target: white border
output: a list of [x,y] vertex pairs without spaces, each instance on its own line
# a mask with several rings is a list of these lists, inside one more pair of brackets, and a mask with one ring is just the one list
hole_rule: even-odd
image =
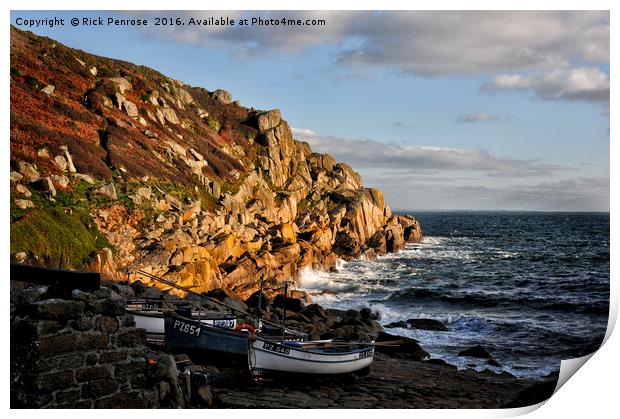
[[[318,0],[314,1],[297,1],[267,0],[260,3],[238,0],[212,2],[145,0],[112,0],[98,3],[70,0],[52,2],[43,0],[29,1],[4,1],[3,15],[6,21],[10,20],[9,10],[63,9],[68,10],[194,10],[199,9],[232,10],[317,10],[321,9],[334,10],[412,9],[427,10],[611,10],[613,24],[617,2],[599,0],[554,2],[541,0],[501,1],[471,0],[466,3],[458,0],[430,1],[402,1],[384,0],[380,2],[365,0],[351,2]],[[616,409],[618,361],[615,355],[618,351],[618,337],[612,334],[607,342],[577,374],[576,378],[570,380],[540,409],[531,408],[504,410],[473,410],[437,411],[427,410],[405,411],[301,411],[258,411],[251,412],[235,411],[233,415],[284,416],[294,415],[303,418],[317,415],[342,416],[350,417],[354,416],[396,415],[400,417],[415,415],[438,417],[500,417],[520,415],[534,410],[530,417],[547,418],[560,416],[574,418],[592,415],[607,417]],[[0,149],[2,192],[8,198],[9,124],[9,78],[7,73],[9,66],[9,31],[5,27],[2,44],[5,75],[1,86],[3,99],[1,115],[4,131],[4,140]],[[616,252],[614,238],[618,237],[614,214],[617,204],[616,188],[612,180],[611,188],[612,238],[611,252],[612,258],[611,270],[612,286],[609,335],[615,323],[618,307],[618,286],[615,277],[616,266],[613,262]],[[0,243],[0,254],[3,258],[2,275],[8,288],[9,233],[8,228],[9,210],[8,199],[4,199],[0,205],[5,224],[1,225],[3,239]],[[211,415],[222,416],[230,414],[223,410],[203,412],[199,411],[161,411],[121,411],[113,414],[158,417]],[[9,354],[6,342],[3,348],[4,370],[4,389],[2,396],[3,405],[9,410]],[[618,146],[612,140],[610,144],[611,179],[617,179],[617,167],[613,163],[617,158]],[[617,96],[615,88],[611,93],[610,125],[611,131],[610,138],[617,140],[616,129],[612,124]],[[60,416],[82,415],[86,412],[62,411],[45,411],[45,415]],[[616,54],[612,54],[611,79],[616,81]],[[111,412],[103,411],[91,411],[86,414],[96,417],[107,417]],[[11,411],[10,414],[20,416],[34,414],[27,411]],[[611,48],[613,52],[615,31],[612,23]],[[8,313],[8,295],[7,291],[4,313]]]

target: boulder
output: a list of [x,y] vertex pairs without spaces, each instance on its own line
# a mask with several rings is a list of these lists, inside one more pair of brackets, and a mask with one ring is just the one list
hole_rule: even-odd
[[277,241],[280,241],[284,243],[291,244],[296,243],[297,239],[296,235],[295,230],[292,224],[288,223],[284,223],[278,225],[273,228],[276,234]]
[[20,199],[15,199],[14,201],[18,208],[23,209],[33,208],[35,207],[34,203],[30,200]]
[[109,183],[97,189],[97,193],[98,195],[106,197],[110,199],[115,200],[117,199],[117,196],[116,189],[113,183]]
[[450,331],[442,322],[436,320],[430,319],[407,319],[407,323],[411,325],[412,328],[423,330],[438,331]]
[[274,128],[280,124],[281,118],[281,114],[279,109],[276,109],[264,112],[257,115],[256,120],[257,118],[257,126],[259,131],[266,131],[270,129]]
[[67,166],[68,170],[72,173],[76,173],[76,169],[73,163],[72,158],[66,145],[64,145],[60,147],[62,151],[63,149],[65,160],[66,158]]
[[217,288],[209,291],[205,294],[207,297],[220,301],[224,301],[227,297],[228,299],[228,293],[222,289],[221,288]]
[[19,182],[23,177],[21,174],[16,171],[11,171],[10,174],[10,179],[11,183]]
[[29,189],[25,186],[21,184],[16,184],[16,191],[23,195],[27,198],[29,198],[32,194]]
[[230,93],[227,91],[222,89],[218,89],[211,93],[212,98],[217,101],[221,103],[228,104],[232,101],[232,97]]
[[403,328],[407,329],[408,327],[408,323],[402,320],[397,322],[392,322],[384,326],[386,328]]
[[69,183],[69,179],[66,176],[62,175],[52,175],[51,177],[54,183],[59,186],[63,188],[65,188],[67,187]]
[[53,94],[55,90],[55,86],[50,84],[51,85],[46,85],[45,87],[41,89],[41,93],[42,92],[48,95],[48,96]]
[[304,308],[304,304],[302,300],[297,298],[284,297],[281,293],[275,296],[272,306],[279,308],[283,308],[286,307],[286,309],[297,313],[301,312]]
[[459,352],[457,356],[466,356],[476,358],[491,359],[493,358],[491,354],[483,347],[480,345],[476,345],[476,346],[469,348]]
[[190,93],[189,93],[185,90],[181,88],[177,88],[176,90],[178,98],[180,99],[183,104],[188,105],[192,103],[193,103],[193,98]]
[[126,79],[122,77],[116,77],[114,78],[109,78],[109,80],[115,84],[119,90],[121,94],[123,94],[128,90],[132,90],[132,86],[130,82]]
[[132,102],[126,100],[122,102],[122,107],[123,109],[130,118],[134,118],[134,119],[139,117],[139,111],[137,105]]
[[267,308],[269,301],[266,295],[259,290],[259,291],[254,292],[249,298],[245,300],[245,303],[248,307],[253,308],[258,308],[259,302],[260,299],[261,303],[261,309],[263,310]]
[[164,120],[171,123],[172,124],[179,124],[180,122],[175,112],[172,108],[162,108],[164,109],[159,109],[157,110],[158,116],[160,112]]
[[57,166],[64,171],[67,170],[67,162],[64,156],[59,155],[54,157],[54,161]]
[[395,336],[381,331],[374,342],[390,342],[394,341],[399,344],[396,346],[377,346],[375,351],[399,358],[405,358],[420,361],[430,359],[430,354],[421,347],[416,340],[402,336]]
[[90,184],[94,184],[94,180],[91,176],[84,174],[76,173],[74,176],[79,179],[84,181]]
[[308,318],[313,319],[319,319],[323,320],[327,318],[327,314],[325,310],[320,305],[316,304],[309,304],[301,310],[301,314]]
[[22,177],[28,181],[35,181],[40,179],[40,175],[37,169],[31,164],[26,162],[21,161],[17,163],[17,170]]

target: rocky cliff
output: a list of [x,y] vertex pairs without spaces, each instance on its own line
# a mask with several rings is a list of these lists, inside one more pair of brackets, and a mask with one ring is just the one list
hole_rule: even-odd
[[407,243],[422,240],[421,227],[413,217],[392,215],[380,190],[364,188],[360,176],[348,164],[336,162],[332,155],[313,153],[308,144],[294,139],[290,128],[278,110],[262,111],[242,106],[226,91],[191,87],[148,68],[93,55],[63,46],[56,41],[11,28],[11,254],[14,259],[75,268],[88,267],[115,278],[148,281],[136,273],[139,268],[200,292],[218,288],[243,298],[257,290],[262,277],[266,290],[276,291],[285,280],[296,279],[303,268],[330,269],[339,258],[372,257],[401,249]]

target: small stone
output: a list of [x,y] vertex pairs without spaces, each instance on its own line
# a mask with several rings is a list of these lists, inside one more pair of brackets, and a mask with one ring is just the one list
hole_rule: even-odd
[[27,198],[31,196],[32,194],[29,189],[25,186],[21,184],[17,184],[16,186],[16,190]]
[[64,156],[59,155],[54,157],[54,161],[57,166],[60,167],[63,171],[67,170],[67,162]]
[[204,160],[204,157],[199,153],[195,150],[191,148],[188,149],[189,153],[196,159],[194,160],[200,161]]
[[122,107],[123,109],[127,114],[130,118],[137,118],[139,115],[138,106],[133,103],[127,100],[126,100],[122,102]]
[[98,70],[97,72],[97,68],[93,66],[93,67],[90,68],[89,71],[93,76],[97,76]]
[[11,171],[10,174],[10,181],[13,183],[20,181],[23,177],[21,174],[16,171]]
[[17,263],[24,263],[27,259],[27,254],[24,252],[17,252],[16,254],[15,252],[14,258]]
[[18,168],[18,172],[28,181],[34,181],[40,179],[40,175],[36,168],[32,164],[25,162],[21,161],[17,163]]
[[84,174],[79,173],[75,173],[75,175],[74,176],[81,180],[82,180],[90,184],[94,184],[94,180],[91,176]]
[[30,208],[34,208],[35,206],[33,202],[29,200],[19,199],[15,199],[14,201],[18,208],[25,210],[26,209]]
[[29,311],[38,318],[49,319],[74,319],[79,318],[84,314],[85,304],[81,301],[76,301],[56,299],[47,300],[36,302],[32,304],[28,307]]
[[76,370],[75,375],[77,381],[80,382],[91,381],[96,379],[107,378],[111,377],[112,375],[110,368],[106,366],[98,366],[96,367],[87,367]]
[[117,199],[117,195],[115,187],[113,183],[111,183],[103,186],[98,189],[97,190],[97,194],[101,196],[102,196],[115,200]]
[[53,94],[55,90],[55,86],[50,84],[41,89],[41,93],[42,92],[48,95],[48,96]]
[[37,377],[36,381],[36,385],[39,390],[45,392],[49,392],[60,389],[66,389],[71,387],[73,383],[74,379],[73,371],[67,370],[68,371],[54,372],[41,374]]
[[66,176],[62,175],[52,175],[51,177],[54,183],[63,188],[65,188],[67,187],[69,183],[69,179]]
[[64,151],[64,155],[67,162],[67,166],[70,172],[72,173],[76,173],[76,169],[73,163],[72,158],[66,145],[59,147]]
[[87,399],[94,399],[98,398],[115,393],[118,389],[119,384],[117,380],[113,378],[103,378],[98,380],[89,381],[83,384],[81,394],[82,398]]
[[141,132],[148,138],[152,138],[153,139],[158,138],[158,135],[155,133],[149,130],[146,130],[146,129]]
[[37,153],[38,157],[45,158],[49,158],[49,153],[47,149],[47,148],[44,147],[38,150],[37,149]]

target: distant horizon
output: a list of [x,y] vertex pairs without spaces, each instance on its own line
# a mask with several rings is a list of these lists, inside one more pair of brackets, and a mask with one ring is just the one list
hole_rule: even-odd
[[576,210],[529,210],[507,209],[487,209],[489,210],[481,209],[390,209],[394,213],[402,213],[425,212],[494,212],[517,213],[556,213],[577,214],[581,213],[586,214],[590,213],[595,214],[610,214],[610,211]]

